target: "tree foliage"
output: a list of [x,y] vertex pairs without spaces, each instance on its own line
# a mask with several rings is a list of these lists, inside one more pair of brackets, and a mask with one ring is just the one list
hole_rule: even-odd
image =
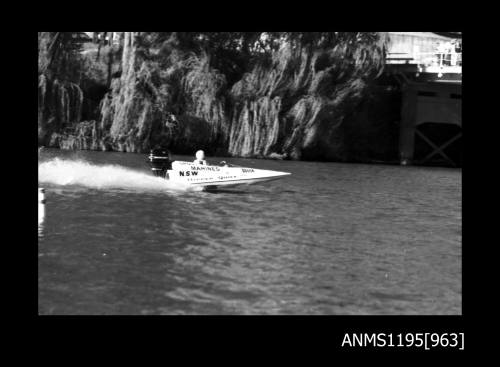
[[39,73],[42,74],[49,73],[63,79],[68,76],[73,76],[75,71],[75,63],[79,63],[79,55],[82,50],[82,44],[78,40],[80,32],[39,32],[38,38],[39,40]]
[[345,67],[354,70],[370,69],[370,75],[373,68],[378,73],[382,70],[386,49],[387,36],[378,32],[143,32],[138,35],[138,41],[141,56],[146,59],[154,59],[162,63],[174,52],[191,53],[198,55],[204,54],[209,57],[210,67],[216,69],[225,75],[229,86],[233,84],[242,77],[244,73],[250,71],[257,62],[270,62],[272,55],[287,43],[296,48],[308,48],[312,50],[333,50],[339,57]]

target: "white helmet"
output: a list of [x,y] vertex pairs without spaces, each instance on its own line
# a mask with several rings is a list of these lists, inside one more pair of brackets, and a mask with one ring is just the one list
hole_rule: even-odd
[[204,160],[205,158],[204,151],[202,150],[198,150],[196,153],[196,159],[199,160]]

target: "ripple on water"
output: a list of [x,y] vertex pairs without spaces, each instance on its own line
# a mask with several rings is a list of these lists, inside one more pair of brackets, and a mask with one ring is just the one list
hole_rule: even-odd
[[39,313],[47,314],[461,314],[461,171],[454,170],[306,162],[224,159],[235,164],[293,172],[291,177],[266,184],[208,192],[193,192],[168,188],[146,172],[143,155],[94,152],[80,152],[76,163],[72,162],[72,152],[54,151],[48,160],[49,164],[39,166],[39,178],[47,189],[47,202],[42,222],[39,215]]

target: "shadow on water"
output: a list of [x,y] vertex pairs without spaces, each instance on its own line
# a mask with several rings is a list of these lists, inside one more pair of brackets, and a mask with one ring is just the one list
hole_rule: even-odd
[[211,194],[234,194],[241,195],[250,194],[252,193],[248,191],[238,190],[220,189],[211,189],[209,190],[205,190],[204,192]]

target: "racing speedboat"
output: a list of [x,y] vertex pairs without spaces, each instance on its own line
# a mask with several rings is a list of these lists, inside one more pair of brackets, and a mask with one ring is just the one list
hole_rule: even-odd
[[250,168],[229,164],[223,161],[216,165],[207,165],[184,161],[171,161],[167,150],[151,150],[149,160],[153,173],[157,176],[185,185],[202,187],[206,189],[212,189],[221,186],[227,186],[246,185],[279,179],[289,175],[291,173],[278,171]]

